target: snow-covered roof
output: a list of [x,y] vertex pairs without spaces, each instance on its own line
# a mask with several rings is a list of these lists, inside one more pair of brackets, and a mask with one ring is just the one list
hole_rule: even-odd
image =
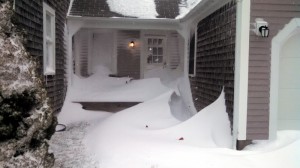
[[201,0],[74,0],[71,4],[70,10],[68,14],[70,16],[91,17],[116,18],[114,17],[122,18],[129,18],[152,19],[160,18],[171,19],[176,19],[184,17],[187,13],[193,9]]

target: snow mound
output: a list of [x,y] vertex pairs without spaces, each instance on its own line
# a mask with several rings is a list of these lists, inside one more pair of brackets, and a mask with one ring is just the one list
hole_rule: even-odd
[[[179,155],[178,151],[183,150],[199,150],[192,147],[200,147],[209,148],[220,147],[225,148],[230,147],[231,143],[230,129],[228,117],[225,111],[225,105],[224,94],[223,92],[218,100],[190,119],[182,123],[174,117],[171,112],[168,104],[173,90],[154,99],[125,110],[118,113],[108,118],[97,126],[89,134],[86,138],[86,143],[91,151],[92,149],[99,158],[105,160],[101,165],[104,167],[116,167],[128,164],[132,166],[129,158],[134,158],[138,160],[134,163],[134,167],[146,167],[142,165],[147,163],[149,167],[152,165],[151,160],[152,157],[162,156],[160,160],[164,159],[166,153],[170,154],[174,152]],[[114,162],[118,159],[118,163]],[[138,161],[139,159],[142,163]]]
[[283,148],[289,145],[297,142],[300,138],[300,131],[292,130],[283,130],[277,132],[277,139],[272,141],[266,140],[257,140],[252,142],[254,143],[248,146],[243,150],[247,151],[272,151],[276,149]]
[[[226,112],[225,99],[225,95],[223,90],[218,99],[214,102],[202,110],[194,116],[188,120],[180,124],[168,129],[162,131],[162,134],[167,134],[175,138],[178,137],[184,137],[185,140],[184,143],[200,147],[218,147],[231,148],[232,145],[231,142],[232,137],[231,136],[230,123],[228,118],[228,114]],[[195,132],[199,132],[196,135]]]
[[146,19],[144,18],[157,18],[155,17],[159,15],[158,14],[156,10],[156,6],[154,0],[107,0],[107,2],[111,11],[121,14],[125,16],[129,16],[134,17]]

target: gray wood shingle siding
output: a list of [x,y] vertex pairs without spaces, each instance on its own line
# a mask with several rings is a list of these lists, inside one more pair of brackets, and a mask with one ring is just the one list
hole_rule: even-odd
[[[262,18],[269,23],[270,33],[269,38],[263,38],[256,36],[254,32],[250,31],[250,41],[249,64],[248,105],[247,128],[247,140],[260,139],[269,139],[269,121],[270,81],[271,41],[284,26],[286,24],[294,17],[300,17],[300,0],[251,0],[251,23],[255,23],[255,18]],[[252,25],[250,28],[251,29],[255,28]]]
[[[140,56],[141,50],[140,35],[140,31],[132,30],[121,30],[117,32],[117,67],[118,75],[123,76],[128,76],[137,79],[141,78],[140,77]],[[133,48],[129,48],[129,42],[134,41],[136,46]]]
[[235,47],[236,4],[233,0],[202,20],[198,23],[197,32],[196,62],[196,76],[190,78],[193,98],[195,106],[198,111],[204,108],[216,100],[219,96],[224,86],[225,91],[226,109],[232,125],[233,117],[234,82],[234,69]]
[[[45,2],[55,9],[56,19],[56,75],[48,76],[45,79],[44,83],[46,87],[50,100],[50,104],[55,112],[59,112],[63,104],[64,100],[66,87],[65,74],[65,57],[66,53],[64,39],[64,34],[65,20],[68,7],[69,3],[69,0],[56,1],[54,0],[45,0]],[[28,52],[33,56],[40,62],[40,66],[38,70],[39,75],[43,76],[43,10],[43,0],[15,0],[15,19],[14,23],[20,28],[25,30],[26,34],[27,43],[25,45]]]
[[169,56],[168,67],[168,68],[172,69],[176,69],[178,66],[180,62],[180,57],[184,54],[180,52],[184,49],[180,48],[181,45],[179,44],[180,42],[179,36],[181,36],[177,33],[170,33],[167,40],[167,52]]

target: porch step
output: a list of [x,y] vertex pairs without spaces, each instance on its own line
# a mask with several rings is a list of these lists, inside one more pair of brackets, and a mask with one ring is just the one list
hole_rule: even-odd
[[138,104],[142,102],[76,102],[81,104],[83,109],[87,110],[98,111],[116,112],[129,108]]

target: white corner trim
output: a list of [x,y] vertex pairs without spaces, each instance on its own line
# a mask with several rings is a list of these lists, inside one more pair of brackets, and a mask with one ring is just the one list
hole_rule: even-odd
[[277,128],[278,118],[278,97],[279,77],[279,65],[281,49],[287,40],[297,32],[297,30],[300,30],[300,18],[294,18],[272,39],[271,56],[271,72],[270,93],[270,112],[269,133],[269,139],[272,140],[276,139]]
[[236,140],[246,140],[247,122],[248,84],[249,47],[250,23],[250,0],[237,0],[237,4],[236,27],[236,42],[235,55],[235,67],[234,100],[234,110],[233,133],[234,149],[235,147]]
[[[190,77],[195,77],[196,75],[196,71],[197,67],[196,69],[197,61],[197,36],[198,34],[197,29],[197,25],[194,29],[194,37],[195,35],[194,39],[195,37],[194,44],[194,67],[193,74],[191,74],[188,72]],[[190,58],[190,49],[189,52],[188,58]],[[188,61],[190,65],[190,60],[188,60]],[[191,37],[190,39],[189,43],[191,41]],[[189,64],[188,66],[190,66]],[[189,72],[189,69],[188,70]]]

